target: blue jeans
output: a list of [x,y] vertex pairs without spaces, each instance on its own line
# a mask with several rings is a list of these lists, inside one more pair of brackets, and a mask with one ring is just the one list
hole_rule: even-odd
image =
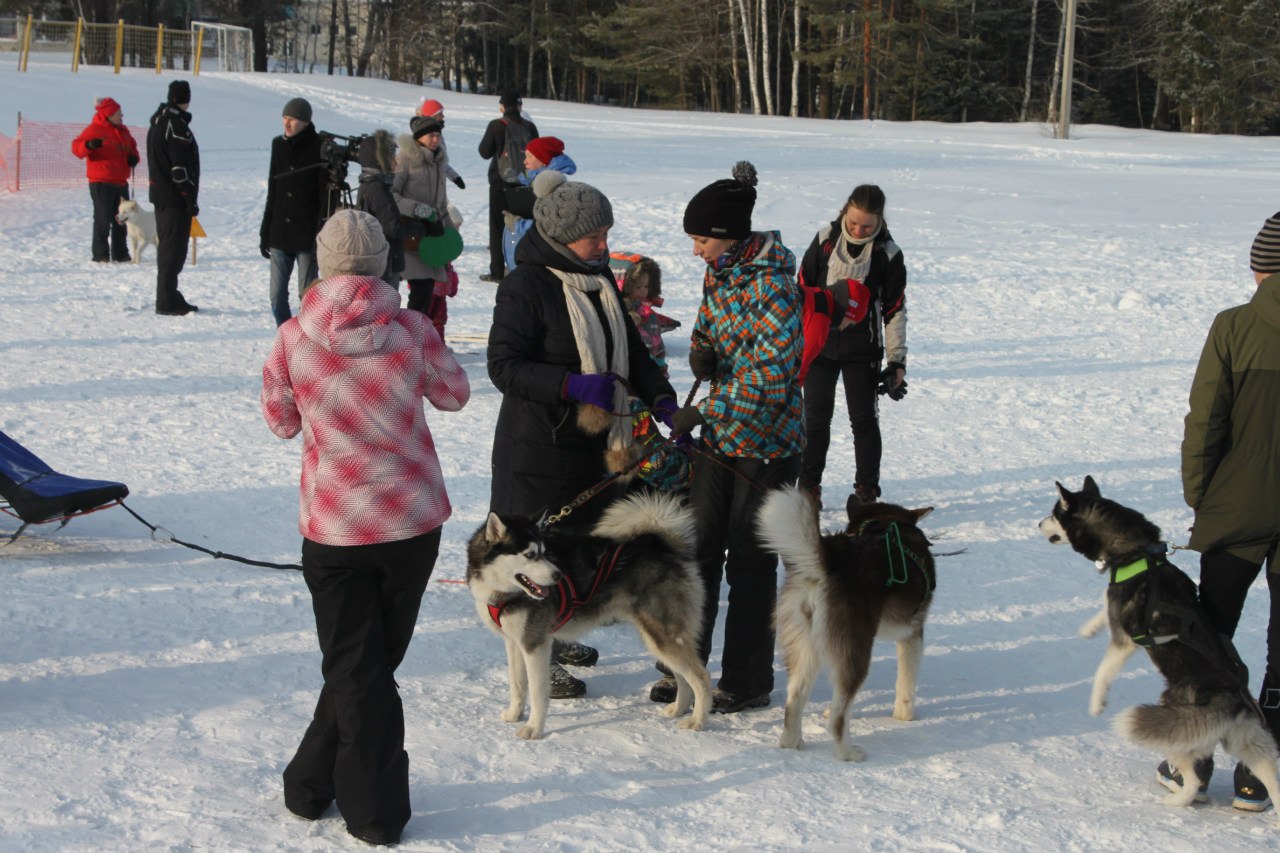
[[289,320],[292,315],[289,302],[288,284],[296,262],[298,270],[298,292],[300,301],[303,288],[319,277],[314,252],[292,252],[270,248],[270,300],[272,313],[278,326]]

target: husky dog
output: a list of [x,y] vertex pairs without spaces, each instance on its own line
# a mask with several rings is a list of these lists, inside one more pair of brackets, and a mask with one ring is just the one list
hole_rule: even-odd
[[133,200],[121,199],[118,206],[118,211],[115,218],[118,223],[125,225],[130,243],[133,263],[140,263],[141,255],[147,244],[159,245],[154,212],[146,210]]
[[1195,583],[1163,557],[1166,549],[1157,527],[1138,512],[1102,497],[1093,477],[1086,477],[1081,492],[1073,492],[1057,483],[1059,500],[1038,528],[1053,543],[1067,542],[1078,553],[1101,564],[1111,577],[1106,598],[1111,640],[1095,674],[1088,711],[1097,716],[1105,709],[1110,685],[1140,643],[1167,682],[1158,704],[1131,708],[1117,716],[1113,729],[1137,743],[1159,750],[1184,776],[1182,789],[1165,798],[1170,805],[1191,805],[1202,782],[1195,770],[1197,760],[1211,757],[1218,742],[1229,753],[1241,759],[1266,788],[1273,802],[1278,802],[1277,743],[1263,723],[1261,712],[1248,690],[1247,673],[1229,639],[1212,630],[1198,602]]
[[704,590],[694,559],[695,531],[692,512],[672,496],[653,493],[630,496],[612,504],[589,536],[548,529],[525,517],[491,514],[469,541],[467,579],[480,620],[504,639],[508,658],[509,704],[500,719],[514,723],[522,718],[527,697],[530,709],[529,721],[516,732],[521,739],[538,739],[543,735],[549,700],[549,672],[553,637],[570,642],[593,628],[621,621],[633,623],[649,651],[671,669],[677,681],[677,698],[663,709],[665,716],[680,716],[693,707],[692,715],[678,725],[684,729],[702,730],[710,708],[710,679],[698,653]]
[[914,719],[914,700],[918,669],[923,649],[923,629],[935,585],[935,568],[928,540],[916,525],[933,507],[911,510],[888,503],[848,501],[848,526],[844,534],[820,534],[816,504],[805,491],[789,487],[769,494],[758,513],[757,525],[760,539],[783,559],[785,574],[774,617],[788,672],[787,697],[779,748],[802,748],[801,715],[824,661],[831,667],[834,692],[828,719],[838,760],[863,761],[865,751],[847,742],[847,719],[850,706],[868,671],[875,638],[897,641],[898,670],[893,717],[904,722]]

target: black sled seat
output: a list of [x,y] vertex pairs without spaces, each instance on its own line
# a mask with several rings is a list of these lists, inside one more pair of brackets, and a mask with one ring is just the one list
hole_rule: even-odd
[[6,505],[0,505],[0,510],[18,518],[24,523],[9,539],[15,541],[28,525],[59,521],[64,525],[73,517],[118,504],[129,494],[127,486],[117,482],[79,478],[58,473],[33,453],[4,433],[0,431],[0,496]]

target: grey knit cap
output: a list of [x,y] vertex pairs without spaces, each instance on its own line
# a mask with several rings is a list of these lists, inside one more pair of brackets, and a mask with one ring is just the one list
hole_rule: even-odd
[[282,117],[288,117],[309,123],[312,121],[312,108],[308,101],[301,97],[297,97],[290,100],[286,103],[282,111]]
[[1256,272],[1270,274],[1280,272],[1280,210],[1267,219],[1255,238],[1250,251],[1250,269]]
[[316,238],[316,255],[320,276],[324,278],[345,274],[380,276],[384,271],[389,248],[379,221],[369,213],[352,209],[339,209],[328,219]]
[[534,219],[545,235],[562,245],[567,245],[599,229],[612,227],[614,222],[611,204],[604,194],[588,184],[568,181],[563,173],[553,170],[545,170],[534,179],[532,186],[536,200],[534,204]]

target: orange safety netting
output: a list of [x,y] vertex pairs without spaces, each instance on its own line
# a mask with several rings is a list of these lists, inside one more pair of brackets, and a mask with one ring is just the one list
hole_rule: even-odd
[[[11,138],[0,133],[0,181],[6,189],[12,192],[35,189],[75,187],[86,183],[85,163],[71,152],[71,143],[86,127],[87,123],[26,121],[20,117],[16,137]],[[145,188],[147,180],[147,168],[145,147],[146,127],[126,126],[138,144],[140,161],[134,171],[134,187],[131,194],[136,194],[138,184]]]

